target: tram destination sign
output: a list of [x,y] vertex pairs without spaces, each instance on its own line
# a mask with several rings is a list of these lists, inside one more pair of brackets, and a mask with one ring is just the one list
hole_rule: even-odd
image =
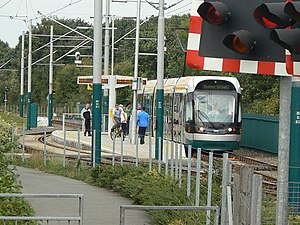
[[235,90],[234,86],[232,84],[225,81],[220,81],[210,80],[212,81],[207,80],[209,81],[204,81],[199,83],[196,88],[196,89],[201,90]]

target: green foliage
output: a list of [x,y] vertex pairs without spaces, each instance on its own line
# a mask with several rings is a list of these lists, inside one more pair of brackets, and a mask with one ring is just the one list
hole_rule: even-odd
[[[182,188],[178,188],[178,182],[173,179],[158,174],[155,167],[150,174],[146,165],[140,165],[139,167],[131,166],[117,166],[101,165],[93,169],[88,166],[82,165],[80,172],[77,172],[77,163],[68,163],[64,169],[60,160],[50,160],[45,167],[43,164],[43,159],[42,155],[33,155],[30,159],[26,159],[24,163],[19,159],[14,163],[24,166],[41,170],[50,173],[61,175],[80,180],[93,185],[109,189],[119,193],[125,197],[131,198],[135,204],[146,205],[194,205],[195,193],[195,180],[193,177],[192,184],[191,197],[186,199],[186,178],[182,182]],[[206,212],[201,211],[149,211],[154,224],[178,225],[189,224],[197,225],[198,224],[205,224],[205,220]],[[216,171],[213,183],[213,205],[219,205],[221,189],[220,190],[221,171]],[[206,181],[206,177],[201,177],[201,205],[205,204],[207,195],[206,190],[207,185]]]
[[11,137],[11,125],[8,123],[3,119],[2,118],[0,114],[0,151],[4,151],[10,145]]
[[[21,193],[21,186],[17,179],[17,177],[14,172],[14,169],[10,166],[10,162],[5,154],[6,153],[11,150],[11,143],[10,145],[11,137],[11,126],[7,123],[0,116],[0,193]],[[26,201],[21,198],[0,198],[0,216],[28,216],[33,215],[33,211]],[[26,224],[21,222],[17,224]],[[11,222],[6,224],[12,224]]]
[[[273,76],[225,73],[198,70],[186,67],[185,72],[185,76],[199,76],[212,75],[235,76],[238,78],[243,88],[243,96],[242,101],[244,113],[259,113],[271,115],[277,115],[279,111],[279,79]],[[57,62],[67,65],[63,67],[54,67],[54,88],[55,94],[53,99],[55,107],[60,106],[75,107],[76,102],[91,102],[91,91],[87,91],[85,85],[77,85],[76,80],[76,76],[88,75],[92,75],[92,68],[79,68],[74,66],[74,58],[70,57],[65,57]],[[185,54],[181,47],[186,49],[188,37],[189,19],[189,14],[178,16],[176,15],[165,19],[166,52],[165,53],[165,78],[180,77],[184,75]],[[19,75],[21,48],[21,37],[18,45],[14,49],[9,47],[8,44],[0,41],[0,50],[3,63],[10,58],[9,68],[15,69],[12,71],[0,71],[0,92],[0,100],[4,98],[4,86],[9,87],[8,98],[8,103],[16,104],[19,97],[19,87],[20,83]],[[134,40],[130,39],[124,39],[115,43],[114,74],[121,75],[132,76],[134,67],[134,55],[135,49]],[[47,106],[48,82],[48,76],[49,70],[47,66],[33,66],[32,83],[32,90],[33,102],[37,103],[42,106]],[[140,39],[140,52],[155,53],[157,52],[157,17],[152,16],[141,26],[140,35],[141,38],[155,38],[152,40]],[[157,73],[157,56],[139,56],[139,74],[137,75],[150,79],[156,79]],[[58,25],[50,20],[43,19],[40,23],[33,27],[33,33],[44,34],[49,34],[51,25],[54,25],[54,35],[61,35],[66,33],[70,30]],[[135,20],[129,19],[117,19],[115,22],[115,40],[117,40],[129,31],[135,28]],[[131,101],[132,97],[132,92],[130,87],[118,89],[117,96],[117,101],[125,105]],[[73,28],[80,26],[92,26],[81,19],[69,19],[55,18],[59,21]],[[36,49],[48,43],[50,37],[39,37],[34,39],[33,44],[33,49]],[[33,53],[33,62],[49,54],[48,47]],[[82,40],[77,40],[65,41],[61,40],[55,42],[55,46],[70,46],[79,44]],[[54,61],[66,52],[69,48],[55,48]],[[92,47],[84,49],[80,49],[81,55],[92,55]],[[79,30],[88,36],[93,37],[92,30]],[[92,60],[87,58],[83,58],[83,64],[92,65]],[[133,32],[126,37],[135,38],[135,32]],[[48,64],[48,58],[42,62]],[[27,39],[25,45],[28,46]],[[26,73],[25,75],[25,85],[26,83]],[[24,53],[27,54],[27,48]],[[92,42],[88,45],[92,46]]]

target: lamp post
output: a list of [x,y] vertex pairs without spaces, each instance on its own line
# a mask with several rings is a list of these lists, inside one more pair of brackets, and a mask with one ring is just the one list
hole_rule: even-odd
[[31,128],[31,82],[32,64],[32,20],[30,20],[29,23],[29,37],[28,54],[28,81],[27,104],[27,129],[30,130]]
[[93,143],[94,143],[93,147],[92,156],[93,162],[97,163],[97,164],[101,163],[101,139],[102,109],[102,9],[103,5],[102,4],[102,0],[94,0],[94,38],[93,61],[93,99],[92,112],[93,116],[92,119],[92,126],[94,131],[93,134]]
[[7,110],[7,100],[8,102],[7,97],[7,93],[9,89],[7,88],[9,87],[5,87],[4,90],[4,95],[5,93],[4,97],[5,109],[5,113]]
[[[157,75],[156,108],[156,137],[155,156],[157,160],[159,157],[159,145],[163,150],[163,119],[164,113],[163,109],[164,99],[164,31],[165,27],[164,20],[164,0],[160,0],[159,3],[158,29],[158,47],[157,68]],[[161,144],[159,144],[159,140],[161,140]]]

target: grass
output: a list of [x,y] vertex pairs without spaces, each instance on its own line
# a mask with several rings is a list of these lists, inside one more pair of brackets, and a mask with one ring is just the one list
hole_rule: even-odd
[[[179,188],[178,181],[161,175],[157,171],[155,167],[152,172],[148,172],[148,165],[141,165],[140,167],[130,166],[119,166],[101,165],[95,168],[81,164],[81,169],[78,173],[76,163],[67,163],[65,169],[60,160],[52,160],[48,161],[46,167],[43,163],[43,155],[35,154],[24,162],[17,158],[14,162],[17,165],[40,170],[46,172],[76,179],[95,186],[106,188],[119,193],[123,196],[132,199],[134,204],[143,205],[194,205],[195,180],[192,181],[191,198],[186,198],[186,180],[184,179],[182,183],[182,188]],[[194,225],[200,225],[205,224],[206,218],[206,212],[202,211],[148,211],[154,224],[179,225],[189,224]],[[220,198],[220,178],[218,173],[214,182],[213,205],[218,205]],[[202,179],[201,196],[201,205],[206,205],[206,179]]]

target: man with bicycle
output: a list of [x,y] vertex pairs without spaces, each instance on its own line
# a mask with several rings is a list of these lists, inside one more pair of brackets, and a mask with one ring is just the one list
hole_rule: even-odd
[[121,125],[121,116],[123,112],[123,109],[121,107],[120,108],[118,104],[116,104],[114,110],[113,108],[113,112],[112,119],[114,124],[112,128],[111,127],[111,132],[114,132],[115,129],[120,127]]

